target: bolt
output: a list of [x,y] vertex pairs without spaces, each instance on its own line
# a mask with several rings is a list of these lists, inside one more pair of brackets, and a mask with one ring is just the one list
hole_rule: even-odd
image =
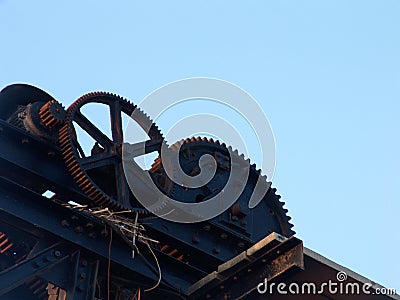
[[217,247],[215,247],[212,249],[213,253],[217,254],[220,253],[220,249]]
[[82,267],[86,267],[88,263],[86,260],[82,260],[81,265]]
[[25,138],[26,139],[23,139],[21,140],[22,144],[28,144],[29,142],[29,140]]
[[249,268],[247,270],[248,273],[252,272],[252,270],[253,269]]
[[97,236],[98,235],[94,232],[90,232],[89,234],[89,238],[91,239],[95,239]]
[[64,227],[70,227],[70,223],[66,220],[65,219],[61,221],[61,225]]
[[109,236],[108,235],[108,231],[106,229],[102,229],[104,230],[101,230],[101,235],[105,237]]
[[202,228],[206,231],[210,231],[211,227],[210,225],[206,225]]
[[221,239],[226,240],[228,236],[226,233],[223,233],[220,235]]
[[77,288],[78,291],[81,292],[84,290],[82,286],[80,284]]
[[225,288],[224,285],[221,285],[220,288],[222,290]]
[[243,242],[240,242],[236,245],[240,248],[243,248],[245,246]]
[[210,294],[206,294],[206,299],[211,299],[211,295]]
[[199,237],[198,237],[194,235],[192,238],[192,241],[194,244],[198,244],[200,241]]
[[51,150],[48,151],[48,155],[50,158],[54,158],[55,156],[55,152]]
[[61,257],[61,252],[57,250],[55,251],[54,252],[54,256],[57,258]]
[[78,220],[79,219],[76,215],[72,215],[71,218],[73,220]]
[[83,272],[81,273],[80,274],[80,279],[82,280],[86,278],[86,274],[87,273]]
[[247,225],[247,221],[243,220],[242,219],[241,224],[242,226],[246,226]]
[[81,226],[76,226],[75,228],[75,232],[78,233],[82,233],[83,231],[83,227]]
[[239,218],[236,216],[234,215],[231,217],[232,221],[238,221]]
[[233,281],[237,281],[238,279],[237,275],[236,277],[235,275],[233,278]]

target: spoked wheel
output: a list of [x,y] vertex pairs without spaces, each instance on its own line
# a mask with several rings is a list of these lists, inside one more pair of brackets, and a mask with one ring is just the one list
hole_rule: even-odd
[[[153,123],[151,119],[136,106],[125,99],[114,94],[99,92],[95,92],[84,95],[73,103],[67,110],[66,122],[59,132],[60,143],[64,159],[69,171],[77,183],[90,198],[95,206],[106,207],[115,210],[127,209],[142,213],[148,212],[138,204],[130,190],[124,174],[122,158],[122,148],[124,141],[122,119],[123,114],[131,118],[146,131],[149,138],[145,143],[153,145],[146,148],[146,153],[159,150],[163,141],[163,137],[157,126]],[[98,103],[106,105],[109,109],[111,134],[111,138],[106,135],[86,116],[81,108],[90,103]],[[78,142],[76,125],[91,137],[95,142],[89,155],[85,154],[82,146]]]

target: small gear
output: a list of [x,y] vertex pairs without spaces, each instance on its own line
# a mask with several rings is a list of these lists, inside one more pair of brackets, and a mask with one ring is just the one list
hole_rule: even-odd
[[30,133],[57,144],[58,138],[58,131],[63,124],[67,113],[60,103],[53,99],[46,102],[42,101],[38,101],[18,106],[17,110],[8,118],[8,122]]
[[43,125],[46,127],[51,129],[57,126],[58,126],[62,125],[65,120],[66,116],[66,112],[63,106],[58,102],[54,100],[49,100],[51,101],[46,102],[41,108],[39,112],[40,119]]

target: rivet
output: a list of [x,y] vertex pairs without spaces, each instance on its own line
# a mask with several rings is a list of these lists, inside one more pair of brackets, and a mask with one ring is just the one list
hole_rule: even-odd
[[94,227],[94,224],[92,222],[88,222],[86,225],[86,227],[90,229]]

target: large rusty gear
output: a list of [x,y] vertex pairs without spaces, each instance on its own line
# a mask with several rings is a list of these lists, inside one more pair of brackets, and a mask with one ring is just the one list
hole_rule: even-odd
[[[105,92],[93,92],[82,96],[78,99],[68,108],[65,123],[59,132],[59,139],[62,152],[67,168],[77,183],[93,202],[93,206],[106,207],[112,210],[128,210],[146,215],[148,211],[135,202],[135,199],[130,190],[124,174],[122,159],[122,146],[123,142],[122,121],[122,113],[131,117],[143,128],[150,128],[147,134],[151,141],[156,141],[163,142],[163,137],[160,131],[150,118],[137,107],[125,99],[117,95]],[[112,135],[112,140],[104,134],[87,118],[83,114],[80,110],[87,103],[100,103],[109,106]],[[93,138],[96,142],[92,149],[90,156],[85,156],[82,149],[77,140],[76,132],[73,123],[77,124]],[[114,188],[112,182],[115,182]]]
[[[208,183],[201,187],[197,188],[187,188],[175,183],[169,178],[164,169],[163,163],[160,157],[155,160],[150,171],[154,181],[158,186],[161,191],[169,197],[182,202],[198,202],[205,201],[222,191],[229,177],[231,160],[230,153],[240,158],[240,162],[249,167],[249,172],[245,187],[237,201],[225,212],[233,223],[244,224],[247,219],[251,219],[255,227],[258,223],[257,231],[264,227],[288,237],[294,235],[293,226],[290,222],[290,218],[287,214],[288,210],[283,207],[285,203],[280,201],[281,196],[276,194],[276,188],[270,188],[271,183],[267,181],[266,175],[261,176],[261,170],[257,169],[256,164],[251,164],[249,159],[245,160],[244,155],[220,142],[210,139],[197,137],[184,139],[170,146],[170,150],[174,151],[175,153],[179,151],[179,160],[180,166],[185,173],[190,176],[196,176],[199,172],[199,160],[202,155],[209,154],[213,156],[217,163],[217,170],[213,177]],[[267,192],[260,203],[253,209],[248,209],[248,201],[260,176],[260,181]],[[270,232],[263,232],[260,236],[253,238],[257,240]]]

